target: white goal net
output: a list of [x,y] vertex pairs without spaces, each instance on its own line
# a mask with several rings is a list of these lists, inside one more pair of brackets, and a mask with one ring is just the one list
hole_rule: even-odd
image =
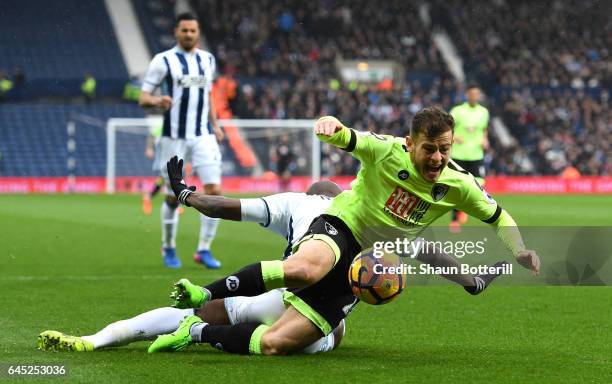
[[[275,177],[278,173],[279,160],[288,147],[291,154],[290,171],[293,176],[308,176],[314,181],[319,180],[321,172],[320,144],[313,132],[314,121],[306,119],[284,120],[235,119],[231,120],[218,120],[227,135],[221,148],[223,157],[222,172],[224,176]],[[152,161],[145,157],[146,138],[153,128],[162,124],[162,116],[153,116],[145,118],[110,118],[106,124],[106,193],[114,193],[117,189],[117,180],[122,177],[157,176],[152,167]]]

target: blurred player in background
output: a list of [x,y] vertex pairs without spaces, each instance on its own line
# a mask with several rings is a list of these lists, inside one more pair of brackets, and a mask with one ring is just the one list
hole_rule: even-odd
[[295,159],[294,152],[291,145],[289,134],[285,133],[281,136],[280,141],[275,150],[277,172],[279,179],[281,191],[288,191]]
[[[484,153],[489,147],[488,135],[489,115],[488,109],[480,104],[481,96],[481,89],[476,85],[469,85],[466,90],[465,94],[467,101],[454,107],[450,113],[453,117],[455,121],[455,131],[454,140],[452,148],[453,159],[460,167],[474,175],[477,181],[484,186],[485,167],[484,162]],[[461,231],[460,226],[467,222],[468,215],[464,212],[454,209],[452,212],[452,220],[449,226],[450,232],[457,233]]]
[[[144,107],[158,107],[164,110],[164,120],[160,142],[160,158],[167,159],[175,155],[187,158],[204,187],[204,193],[214,195],[220,194],[221,168],[221,155],[218,144],[223,138],[223,133],[218,125],[211,91],[216,67],[215,59],[212,54],[196,47],[200,36],[200,28],[196,16],[188,13],[178,15],[175,29],[176,47],[158,54],[153,59],[143,82],[140,105]],[[178,225],[178,202],[171,192],[166,197],[161,209],[162,235],[162,250],[165,265],[170,268],[179,268],[181,264],[176,252],[176,236]],[[218,220],[201,215],[201,224],[198,247],[194,259],[202,262],[207,268],[219,268],[222,264],[211,255],[210,248],[218,227]],[[153,92],[163,84],[167,94],[154,97]],[[162,168],[162,175],[167,179],[167,173]]]
[[146,139],[145,157],[150,160],[152,160],[152,169],[155,174],[159,175],[156,180],[151,191],[143,193],[142,210],[147,215],[151,214],[152,208],[151,200],[159,193],[164,183],[164,179],[161,175],[160,152],[159,146],[163,128],[163,124],[150,126],[150,131]]

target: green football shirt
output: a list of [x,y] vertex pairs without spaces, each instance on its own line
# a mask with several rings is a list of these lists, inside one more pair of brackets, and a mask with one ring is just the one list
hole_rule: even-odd
[[469,161],[482,160],[484,156],[482,142],[489,123],[489,111],[483,106],[478,104],[473,107],[466,102],[453,108],[450,113],[453,117],[455,121],[455,128],[454,135],[463,139],[462,143],[455,141],[452,147],[452,155],[454,159],[465,160]]
[[345,191],[336,197],[326,213],[340,218],[346,223],[362,247],[369,247],[374,241],[389,241],[401,236],[413,240],[423,229],[453,208],[461,210],[488,223],[493,223],[501,213],[501,208],[497,204],[476,181],[473,176],[453,163],[444,168],[437,182],[431,183],[423,178],[412,163],[404,139],[378,135],[368,132],[363,133],[344,127],[331,137],[319,135],[320,140],[346,150],[361,162],[361,168],[351,190]]

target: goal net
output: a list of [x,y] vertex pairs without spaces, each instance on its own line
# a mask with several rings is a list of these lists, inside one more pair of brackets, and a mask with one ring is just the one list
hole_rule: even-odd
[[[271,179],[278,178],[278,167],[287,150],[291,152],[289,169],[292,176],[305,176],[314,181],[319,180],[321,172],[320,143],[312,131],[314,120],[300,119],[290,120],[235,119],[231,120],[219,120],[219,124],[224,128],[226,138],[220,147],[222,152],[222,173],[224,177],[238,176]],[[145,118],[110,118],[106,124],[106,193],[113,193],[118,190],[126,190],[118,184],[123,180],[143,178],[157,176],[152,167],[153,161],[144,157],[147,137],[154,128],[162,124],[162,116],[153,116]]]

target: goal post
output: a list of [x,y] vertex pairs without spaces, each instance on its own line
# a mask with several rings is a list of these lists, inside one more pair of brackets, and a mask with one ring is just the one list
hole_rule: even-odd
[[[271,170],[272,157],[274,159],[273,149],[281,136],[288,135],[291,142],[297,153],[297,160],[296,171],[308,176],[314,181],[319,180],[321,175],[321,145],[313,131],[315,120],[305,119],[289,119],[285,120],[271,119],[233,119],[218,121],[224,129],[229,150],[223,156],[228,158],[223,163],[224,173],[237,174],[258,177]],[[120,176],[143,176],[142,168],[135,165],[131,168],[125,166],[126,161],[118,161],[129,152],[137,152],[144,158],[143,149],[146,137],[154,126],[161,124],[163,120],[161,116],[152,116],[144,118],[109,118],[106,123],[106,192],[112,195],[116,190],[116,179]],[[141,149],[136,148],[138,143],[142,145]],[[118,162],[124,165],[119,170]]]

